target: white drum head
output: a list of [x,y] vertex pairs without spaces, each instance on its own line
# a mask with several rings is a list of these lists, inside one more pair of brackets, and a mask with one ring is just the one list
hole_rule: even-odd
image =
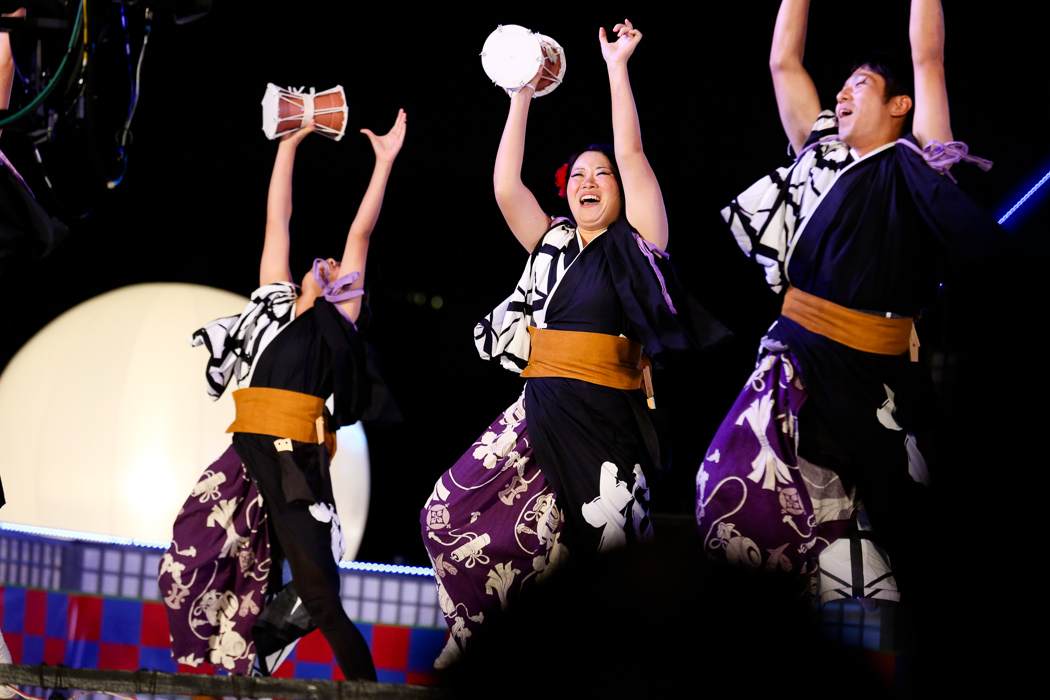
[[277,137],[277,130],[279,121],[278,108],[278,103],[282,90],[272,83],[268,83],[267,87],[262,100],[263,118],[263,124],[262,126],[264,133],[268,139],[272,140]]
[[490,79],[502,88],[516,90],[532,80],[544,59],[538,35],[519,25],[501,25],[489,35],[485,42],[481,56],[483,68]]

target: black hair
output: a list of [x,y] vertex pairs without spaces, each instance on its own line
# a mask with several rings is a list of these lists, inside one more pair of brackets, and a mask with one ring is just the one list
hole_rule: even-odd
[[910,67],[892,55],[885,52],[877,51],[859,56],[854,63],[849,74],[866,67],[883,78],[884,84],[883,102],[887,103],[894,97],[905,95],[913,98],[913,79]]
[[580,156],[589,151],[601,152],[609,161],[616,181],[620,191],[621,200],[623,197],[623,188],[617,163],[615,157],[613,146],[603,143],[593,143],[573,153],[566,162],[566,177],[571,176],[573,166]]

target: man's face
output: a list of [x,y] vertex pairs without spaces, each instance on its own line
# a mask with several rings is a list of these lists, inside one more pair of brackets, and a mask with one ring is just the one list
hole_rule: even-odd
[[839,135],[846,144],[858,149],[869,150],[897,138],[903,123],[902,119],[910,107],[910,99],[902,96],[885,101],[885,79],[867,66],[861,66],[849,77],[836,97],[836,114],[839,126]]
[[852,145],[850,140],[855,136],[863,140],[865,136],[878,130],[882,122],[885,109],[884,95],[885,81],[880,75],[872,71],[866,66],[862,66],[849,77],[836,97],[836,114],[839,126],[839,133],[845,143]]

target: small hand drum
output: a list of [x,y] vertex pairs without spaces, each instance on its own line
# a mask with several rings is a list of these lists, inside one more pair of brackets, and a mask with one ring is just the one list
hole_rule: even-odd
[[307,94],[303,89],[282,89],[271,83],[267,87],[262,101],[263,115],[263,130],[268,139],[274,139],[302,128],[312,118],[316,123],[316,132],[337,141],[341,139],[345,132],[348,112],[344,88],[340,86],[318,93],[312,87]]
[[550,93],[562,82],[566,69],[565,50],[550,37],[533,32],[519,25],[501,25],[486,38],[481,56],[483,68],[490,79],[511,94],[519,90],[534,78],[538,70],[542,69],[543,73],[535,92],[535,98]]

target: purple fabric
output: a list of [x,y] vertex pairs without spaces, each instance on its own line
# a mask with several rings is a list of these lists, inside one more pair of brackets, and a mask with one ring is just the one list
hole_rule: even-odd
[[342,307],[340,303],[364,295],[364,288],[351,290],[339,291],[355,282],[360,278],[360,271],[354,271],[333,281],[329,281],[330,272],[325,259],[318,258],[314,261],[312,272],[315,280],[322,291],[322,296],[336,307],[345,318],[356,328],[356,323]]
[[267,587],[271,559],[266,510],[258,492],[232,445],[201,476],[176,519],[172,544],[162,559],[159,574],[160,589],[167,609],[173,659],[193,667],[205,662],[233,673],[250,674],[255,654],[251,631],[263,605]]
[[810,493],[812,486],[803,476],[797,456],[797,415],[807,398],[797,363],[789,351],[765,354],[714,437],[697,475],[697,519],[705,553],[735,564],[803,575],[817,572],[817,555],[850,525],[849,513],[844,520],[840,501],[819,501],[816,508]]
[[659,282],[662,295],[672,314],[677,314],[677,313],[667,289],[665,280],[656,263],[654,257],[654,253],[659,255],[665,259],[669,259],[669,254],[661,250],[653,244],[642,237],[637,232],[631,231],[642,253],[647,259]]
[[561,542],[564,518],[556,502],[556,497],[534,461],[520,400],[503,413],[446,474],[440,477],[420,516],[422,535],[435,570],[440,605],[453,636],[462,648],[487,617],[514,603],[524,590],[550,575],[565,550]]
[[25,188],[31,196],[36,197],[33,193],[18,171],[2,151],[0,151],[0,165],[7,168],[14,176]]
[[905,139],[900,139],[896,142],[906,146],[922,156],[929,166],[938,172],[949,177],[954,182],[958,182],[951,174],[948,169],[956,163],[963,161],[973,163],[985,171],[990,170],[993,165],[992,161],[982,158],[969,155],[968,145],[960,141],[951,141],[946,144],[931,139],[922,150],[915,144]]
[[360,288],[355,290],[339,291],[354,283],[360,276],[360,271],[353,271],[333,281],[328,280],[330,273],[326,260],[318,258],[314,262],[312,270],[315,280],[322,289],[322,294],[326,300],[334,304],[364,295],[364,290]]

